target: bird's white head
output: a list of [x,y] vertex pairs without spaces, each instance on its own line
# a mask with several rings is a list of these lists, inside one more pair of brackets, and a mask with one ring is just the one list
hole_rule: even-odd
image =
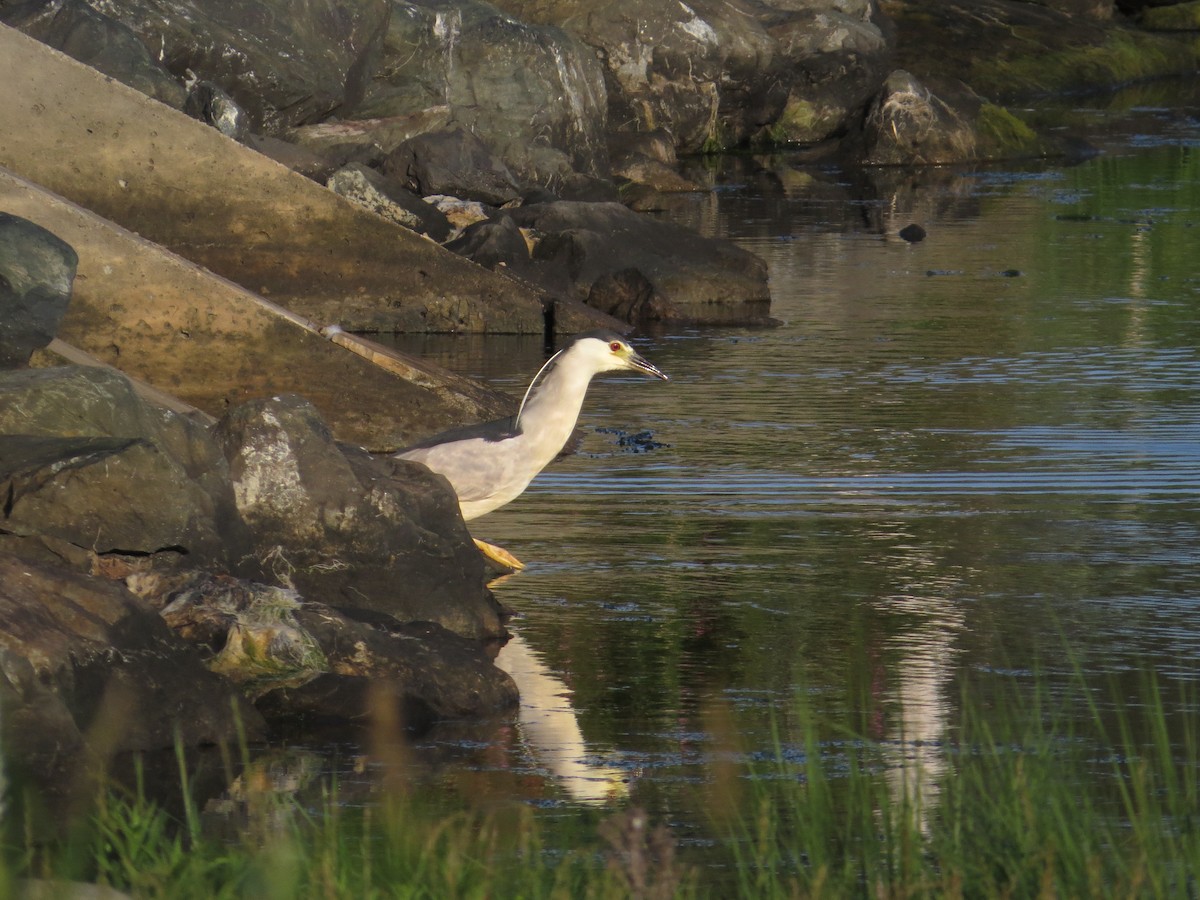
[[592,374],[625,369],[641,372],[663,380],[669,380],[667,375],[639,354],[633,348],[621,335],[609,330],[600,330],[578,335],[564,351],[563,356],[570,356],[572,363],[581,365],[590,364]]

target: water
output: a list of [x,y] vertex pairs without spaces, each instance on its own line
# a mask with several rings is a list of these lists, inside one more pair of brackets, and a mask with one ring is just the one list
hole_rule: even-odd
[[[408,758],[421,780],[465,802],[484,796],[511,798],[555,810],[631,798],[669,821],[685,842],[706,845],[700,786],[729,748],[714,722],[732,723],[739,740],[731,764],[742,768],[780,744],[785,753],[804,744],[792,712],[798,695],[830,714],[858,705],[867,737],[894,742],[905,764],[936,775],[965,690],[987,692],[990,678],[1038,681],[1052,691],[1080,671],[1089,683],[1124,686],[1149,670],[1168,683],[1195,681],[1200,670],[1200,128],[1187,103],[1069,111],[1096,126],[1105,152],[1082,164],[849,174],[791,165],[786,157],[728,159],[696,171],[715,191],[679,198],[662,216],[740,243],[769,262],[778,329],[675,330],[637,342],[672,382],[606,375],[593,384],[581,423],[587,435],[580,453],[550,468],[516,503],[471,524],[475,535],[507,547],[529,566],[494,589],[519,614],[499,663],[519,678],[525,699],[520,721],[445,727],[417,741]],[[520,394],[544,357],[538,339],[410,338],[402,346]],[[912,221],[927,228],[928,238],[912,245],[894,235]],[[822,737],[831,756],[843,746],[833,734]]]

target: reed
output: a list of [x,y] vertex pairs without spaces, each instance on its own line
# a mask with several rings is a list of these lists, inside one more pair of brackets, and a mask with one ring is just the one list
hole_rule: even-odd
[[[189,766],[181,750],[178,756],[182,806],[173,814],[147,797],[139,777],[131,788],[104,783],[88,813],[51,842],[37,841],[18,813],[6,819],[0,885],[7,897],[26,879],[86,880],[109,885],[141,898],[529,898],[685,898],[1200,897],[1200,740],[1195,689],[1145,677],[1133,692],[1123,683],[1101,692],[1077,679],[987,686],[964,687],[959,716],[939,752],[945,763],[929,783],[906,744],[870,741],[840,723],[824,721],[801,704],[790,729],[798,744],[776,734],[776,752],[765,757],[716,753],[703,799],[714,846],[682,854],[667,830],[636,805],[603,816],[589,810],[547,818],[521,803],[448,811],[415,793],[395,788],[373,805],[348,805],[336,783],[329,783],[315,805],[268,792],[244,802],[239,826],[231,836],[212,835],[190,796]],[[735,751],[737,727],[729,711],[715,708],[708,722],[717,742]]]

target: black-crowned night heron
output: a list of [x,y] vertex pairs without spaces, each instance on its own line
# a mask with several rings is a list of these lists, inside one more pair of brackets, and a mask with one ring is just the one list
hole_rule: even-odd
[[[537,474],[562,451],[573,432],[592,377],[605,371],[634,370],[665,380],[669,377],[638,354],[622,336],[607,329],[579,335],[553,355],[531,381],[516,416],[445,432],[395,454],[399,458],[418,461],[447,478],[457,494],[464,520],[473,520],[510,502],[522,493]],[[485,554],[511,568],[522,568],[521,563],[501,548],[475,540]]]

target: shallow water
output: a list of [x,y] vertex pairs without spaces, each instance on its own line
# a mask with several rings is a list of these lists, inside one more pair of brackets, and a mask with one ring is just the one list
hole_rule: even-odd
[[[1168,682],[1196,680],[1200,670],[1200,133],[1191,96],[1126,102],[1118,115],[1097,105],[1068,112],[1092,126],[1104,152],[1083,164],[850,174],[790,164],[788,157],[727,159],[696,170],[715,190],[674,200],[662,217],[735,240],[769,263],[778,329],[677,330],[638,340],[639,350],[672,376],[669,384],[616,374],[596,380],[585,408],[583,450],[546,471],[519,501],[472,524],[474,534],[514,551],[529,567],[494,588],[516,612],[516,640],[499,658],[523,686],[521,721],[441,728],[405,750],[413,773],[460,798],[511,797],[554,809],[631,797],[667,820],[684,839],[704,845],[704,821],[696,790],[719,758],[741,767],[780,745],[785,753],[805,739],[791,715],[798,694],[823,711],[861,713],[865,736],[895,742],[905,763],[935,776],[965,690],[987,692],[990,678],[1035,682],[1052,691],[1079,673],[1090,683],[1116,685],[1149,670]],[[520,394],[545,357],[539,339],[409,338],[403,347]],[[925,241],[910,245],[895,234],[912,221],[928,229]]]

